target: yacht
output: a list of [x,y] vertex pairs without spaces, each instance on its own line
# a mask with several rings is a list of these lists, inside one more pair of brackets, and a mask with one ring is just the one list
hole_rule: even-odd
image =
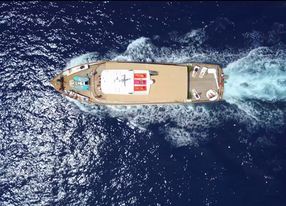
[[160,104],[203,103],[220,101],[223,99],[224,87],[224,74],[221,66],[217,64],[198,63],[180,64],[147,63],[135,62],[103,61],[97,61],[79,65],[69,68],[59,74],[52,79],[51,83],[55,89],[63,95],[77,100],[84,103],[92,104],[115,105],[131,105]]

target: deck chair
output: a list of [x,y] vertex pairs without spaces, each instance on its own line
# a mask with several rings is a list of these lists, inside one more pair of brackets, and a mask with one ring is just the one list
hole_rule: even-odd
[[192,77],[195,78],[200,69],[200,67],[199,66],[195,66],[192,73]]
[[196,89],[192,89],[192,93],[196,100],[199,100],[200,99],[200,95],[198,93]]
[[208,69],[205,67],[203,67],[200,73],[199,78],[203,78],[206,73]]

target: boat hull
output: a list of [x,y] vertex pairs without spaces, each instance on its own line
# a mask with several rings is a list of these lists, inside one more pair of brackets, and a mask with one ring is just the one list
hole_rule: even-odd
[[194,103],[201,103],[221,101],[223,99],[224,83],[224,77],[222,68],[216,64],[204,64],[200,63],[182,64],[141,63],[139,62],[124,62],[106,61],[104,62],[94,62],[82,65],[75,66],[64,71],[51,80],[51,83],[57,91],[64,95],[75,99],[81,102],[85,102],[91,104],[120,105],[134,105],[157,104],[171,104]]

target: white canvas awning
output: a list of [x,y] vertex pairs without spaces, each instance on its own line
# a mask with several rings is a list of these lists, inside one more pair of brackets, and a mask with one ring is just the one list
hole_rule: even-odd
[[104,70],[101,74],[101,89],[104,94],[123,94],[128,95],[126,94],[133,95],[131,94],[139,95],[137,94],[145,95],[149,94],[150,86],[150,75],[148,70]]

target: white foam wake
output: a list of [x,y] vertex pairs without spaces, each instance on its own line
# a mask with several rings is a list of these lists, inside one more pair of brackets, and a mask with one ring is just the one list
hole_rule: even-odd
[[281,101],[286,100],[286,55],[284,51],[280,50],[274,51],[266,47],[260,47],[253,50],[246,56],[235,61],[230,63],[225,69],[225,73],[229,76],[225,88],[225,99],[232,103],[243,100],[248,99],[256,99],[264,101]]
[[70,59],[67,64],[66,67],[66,68],[70,68],[78,65],[87,63],[96,61],[98,58],[98,53],[96,52],[91,52],[89,53],[88,53],[78,56],[75,57]]

